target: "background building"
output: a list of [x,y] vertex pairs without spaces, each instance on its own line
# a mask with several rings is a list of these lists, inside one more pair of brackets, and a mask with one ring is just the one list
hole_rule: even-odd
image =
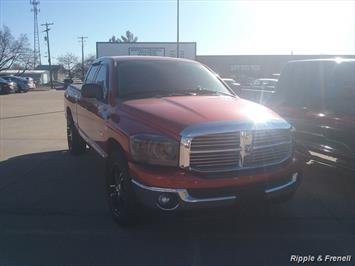
[[[232,78],[241,83],[247,83],[257,78],[278,78],[278,76],[288,61],[295,60],[342,57],[343,58],[355,58],[355,55],[196,55],[196,42],[181,42],[179,45],[179,57],[186,58],[199,61],[212,69],[222,77],[228,78]],[[130,43],[118,42],[96,42],[96,57],[109,56],[143,55],[154,56],[163,56],[176,57],[176,52],[177,44],[174,42],[134,42]]]
[[[63,81],[66,76],[65,70],[62,65],[51,65],[52,73],[52,77],[54,81]],[[36,70],[45,70],[49,72],[49,65],[40,65],[36,67]]]
[[[145,56],[158,56],[177,57],[177,42],[96,42],[96,57],[98,58],[104,56],[124,56],[128,55]],[[195,60],[196,58],[196,42],[179,42],[179,58],[185,58]]]
[[25,77],[31,77],[36,83],[37,84],[45,84],[49,83],[49,71],[45,70],[27,70],[23,72],[22,70],[5,70],[0,72],[0,77],[3,76],[7,76],[11,75]]

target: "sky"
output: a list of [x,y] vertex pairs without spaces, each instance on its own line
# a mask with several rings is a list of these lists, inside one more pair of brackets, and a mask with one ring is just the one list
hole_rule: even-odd
[[[180,41],[197,42],[197,55],[258,54],[324,54],[355,54],[355,0],[319,1],[300,0],[296,1],[281,0],[275,1],[203,0],[180,0]],[[85,54],[96,54],[96,41],[107,41],[113,35],[120,36],[128,29],[137,36],[139,41],[146,42],[176,42],[176,0],[170,0],[100,0],[40,0],[39,24],[50,22],[55,24],[51,26],[50,37],[51,53],[54,63],[56,58],[68,52],[81,57],[81,48],[78,37],[83,36],[88,37],[85,44]],[[25,33],[33,46],[33,14],[28,0],[0,0],[0,26],[7,25],[16,37]],[[46,47],[43,31],[44,27],[40,26],[40,40],[42,61],[45,61]]]

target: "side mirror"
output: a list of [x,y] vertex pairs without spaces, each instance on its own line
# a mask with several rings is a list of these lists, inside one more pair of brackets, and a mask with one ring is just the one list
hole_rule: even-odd
[[66,78],[68,79],[64,79],[64,83],[67,84],[72,84],[73,82],[74,81],[70,78]]
[[84,84],[81,89],[82,96],[86,98],[95,98],[99,100],[102,100],[103,98],[103,91],[102,87],[98,84],[94,83],[87,83],[89,84]]

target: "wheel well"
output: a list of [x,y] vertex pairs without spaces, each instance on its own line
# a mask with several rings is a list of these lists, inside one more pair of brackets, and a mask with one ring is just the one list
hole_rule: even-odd
[[126,157],[125,154],[124,150],[120,144],[114,139],[113,138],[109,138],[108,143],[108,152],[109,156],[113,151],[118,151],[125,157]]
[[70,117],[72,120],[72,115],[71,111],[69,107],[67,107],[66,110],[66,116],[69,120]]

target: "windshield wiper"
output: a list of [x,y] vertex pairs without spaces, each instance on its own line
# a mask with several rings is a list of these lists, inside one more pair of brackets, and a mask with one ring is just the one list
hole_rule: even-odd
[[218,91],[214,90],[210,90],[205,88],[200,87],[196,87],[198,88],[188,89],[182,90],[182,92],[188,93],[192,93],[198,95],[207,95],[211,94],[218,95],[224,95],[233,97],[237,97],[235,95],[228,93]]
[[175,90],[167,89],[161,89],[142,91],[135,91],[127,93],[126,93],[121,97],[124,99],[147,98],[148,97],[159,97],[176,96],[197,95],[224,95],[233,97],[237,97],[235,95],[231,94],[203,88],[199,87],[192,89],[173,89]]
[[129,98],[129,99],[136,98],[157,97],[176,96],[183,96],[188,94],[184,91],[175,91],[163,89],[158,89],[156,90],[142,91],[138,91],[126,93],[123,96],[122,94],[122,98],[126,99]]

